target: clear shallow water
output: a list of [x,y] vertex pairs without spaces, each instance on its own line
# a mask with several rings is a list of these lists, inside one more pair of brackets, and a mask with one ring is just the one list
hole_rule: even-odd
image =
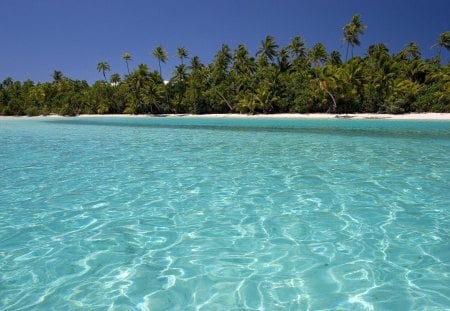
[[351,120],[265,120],[171,118],[117,119],[0,119],[0,310],[107,310],[361,310],[438,310],[450,308],[450,122]]

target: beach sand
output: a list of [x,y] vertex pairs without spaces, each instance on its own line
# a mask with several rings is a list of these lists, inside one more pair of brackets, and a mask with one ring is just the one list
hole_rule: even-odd
[[[144,114],[140,115],[120,114],[87,115],[79,115],[78,118],[98,118],[125,117],[129,118],[172,117],[207,118],[247,118],[251,119],[258,118],[275,118],[298,119],[333,119],[337,118],[346,119],[380,119],[403,120],[441,120],[450,121],[450,113],[421,113],[395,114],[373,114],[369,113],[353,114],[332,114],[320,113],[302,114],[292,113],[270,114],[237,114],[233,113],[231,114],[205,114],[201,115],[187,114],[164,114],[158,115]],[[0,116],[0,119],[34,118],[61,118],[64,116],[54,115],[47,116],[42,116],[32,117],[22,116],[18,117],[10,116]]]
[[188,114],[184,115],[171,115],[174,116],[185,116],[197,118],[206,118],[210,117],[219,118],[282,118],[305,119],[333,119],[337,118],[348,119],[383,119],[406,120],[450,120],[450,113],[417,113],[396,115],[390,114],[371,114],[367,113],[359,114],[329,114],[323,113],[301,114],[292,113],[292,114],[287,113],[283,114],[257,114],[253,115],[247,114],[218,114],[196,115],[192,115]]

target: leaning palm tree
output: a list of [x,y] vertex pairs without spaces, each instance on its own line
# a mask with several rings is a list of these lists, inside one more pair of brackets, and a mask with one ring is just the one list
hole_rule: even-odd
[[438,50],[438,55],[440,60],[442,48],[444,48],[449,51],[450,49],[450,30],[439,35],[436,42],[432,47],[432,48],[436,47],[440,48]]
[[157,58],[159,67],[159,72],[162,79],[162,76],[161,63],[165,63],[168,59],[168,55],[166,51],[162,46],[163,45],[159,45],[152,51],[152,55],[156,58]]
[[129,65],[129,63],[128,62],[132,60],[132,58],[131,54],[130,54],[126,52],[126,54],[125,52],[122,56],[122,58],[125,60],[128,74],[130,74]]
[[181,65],[184,65],[184,59],[188,57],[188,52],[186,48],[184,47],[181,47],[177,48],[177,55],[180,59],[181,61]]
[[333,72],[329,66],[320,67],[328,58],[327,52],[324,45],[321,43],[316,43],[313,47],[309,52],[308,56],[309,60],[309,63],[313,65],[313,72],[318,82],[320,89],[324,91],[329,95],[332,100],[333,104],[331,112],[336,112],[337,104],[334,96],[329,90],[328,85],[332,80]]
[[266,39],[261,41],[261,44],[256,54],[256,56],[261,55],[266,58],[272,61],[273,61],[275,57],[278,53],[277,50],[279,46],[275,43],[274,39],[275,38],[269,35],[264,38]]
[[331,69],[332,68],[328,66],[324,66],[319,68],[318,67],[317,77],[319,84],[319,88],[327,93],[328,95],[331,99],[333,104],[330,111],[330,109],[329,108],[329,112],[336,113],[337,107],[337,103],[335,97],[330,90],[330,88],[334,83],[335,85],[335,71]]
[[105,72],[110,70],[110,67],[108,63],[106,62],[99,62],[97,66],[97,70],[103,74],[105,82],[107,82],[107,80]]
[[350,22],[343,27],[343,31],[344,35],[343,41],[347,42],[346,59],[347,61],[348,57],[348,53],[350,45],[351,47],[351,53],[353,59],[353,49],[355,45],[359,46],[360,44],[359,36],[364,33],[364,29],[368,27],[362,23],[360,14],[355,14],[352,18]]

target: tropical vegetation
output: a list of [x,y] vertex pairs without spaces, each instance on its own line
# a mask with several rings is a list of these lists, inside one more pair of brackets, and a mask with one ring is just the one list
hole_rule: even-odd
[[343,40],[346,44],[345,60],[338,51],[328,51],[322,43],[315,43],[310,48],[300,36],[295,36],[287,46],[281,47],[276,43],[276,39],[270,35],[262,40],[255,55],[251,54],[245,45],[241,44],[234,48],[225,44],[218,50],[210,64],[204,64],[197,55],[191,57],[185,47],[178,48],[176,54],[180,62],[174,69],[171,78],[165,82],[162,77],[162,66],[168,59],[168,52],[160,44],[151,53],[158,62],[158,70],[150,70],[146,64],[139,64],[133,68],[129,68],[133,59],[131,54],[127,52],[122,55],[128,71],[124,74],[114,73],[108,76],[111,69],[107,61],[98,62],[97,69],[103,78],[90,85],[87,81],[71,79],[58,70],[53,71],[51,82],[37,83],[30,80],[20,82],[7,77],[0,84],[0,115],[45,115],[53,113],[64,115],[91,114],[117,114],[126,113],[135,114],[192,113],[196,114],[215,113],[311,113],[315,112],[346,113],[370,112],[375,113],[450,112],[450,64],[443,59],[450,49],[450,31],[439,34],[435,45],[436,55],[431,59],[423,59],[418,43],[410,42],[399,53],[391,53],[384,43],[372,44],[362,56],[354,56],[354,48],[360,45],[360,40],[365,28],[360,15],[356,14],[343,28]]

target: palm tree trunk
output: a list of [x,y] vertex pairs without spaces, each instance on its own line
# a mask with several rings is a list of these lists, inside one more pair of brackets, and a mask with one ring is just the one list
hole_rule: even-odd
[[216,90],[216,92],[224,101],[230,110],[231,113],[233,110],[233,108],[227,100],[220,92]]
[[165,84],[164,79],[162,75],[161,62],[162,61],[158,60],[159,67],[159,71],[161,79],[163,80],[163,84],[165,92],[165,95],[166,105],[170,104],[169,103],[168,94],[167,89]]
[[325,92],[329,95],[333,102],[333,113],[335,113],[337,108],[337,104],[335,99],[331,92],[329,92],[327,88],[324,88]]
[[349,45],[350,45],[349,42],[347,42],[346,57],[346,62],[348,59]]
[[162,77],[161,62],[162,61],[158,61],[159,66],[159,70],[160,76],[163,80],[164,81],[163,77]]

